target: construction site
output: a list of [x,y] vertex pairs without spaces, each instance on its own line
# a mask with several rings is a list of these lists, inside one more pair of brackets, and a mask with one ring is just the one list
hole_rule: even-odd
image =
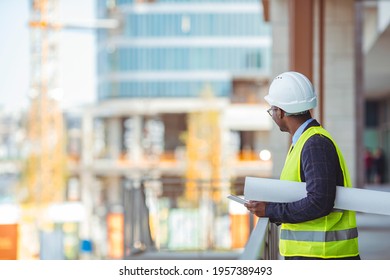
[[[12,214],[6,222],[0,213],[0,259],[172,259],[176,258],[239,259],[258,220],[240,205],[225,198],[230,194],[243,195],[245,177],[278,178],[290,143],[288,135],[282,135],[267,113],[269,106],[263,99],[275,74],[290,69],[300,70],[313,80],[319,95],[319,108],[312,113],[335,135],[350,167],[354,185],[360,188],[381,188],[364,180],[363,149],[381,146],[389,156],[389,85],[371,74],[376,65],[387,65],[383,58],[390,36],[388,22],[379,29],[376,25],[380,18],[388,16],[379,2],[320,0],[291,4],[288,0],[168,1],[96,0],[96,20],[91,22],[59,18],[61,0],[31,0],[29,5],[30,61],[29,107],[20,121],[24,141],[9,140],[23,150],[16,161],[4,152],[0,162],[0,166],[15,178],[15,192],[1,191],[0,195],[12,197],[12,203],[0,204],[1,210]],[[78,109],[65,111],[61,107],[62,86],[60,66],[61,33],[87,29],[96,32],[97,102]],[[363,213],[360,218],[363,236],[370,233],[370,222]],[[0,135],[4,139],[17,131],[4,123]],[[390,258],[390,255],[366,252],[367,258]],[[371,238],[361,244],[364,249],[374,248]],[[385,69],[380,77],[390,77],[389,69]],[[359,67],[359,61],[365,61],[365,67]],[[343,36],[351,40],[341,43]],[[277,258],[274,253],[266,258]]]
[[[14,229],[19,235],[17,255],[20,259],[45,259],[104,258],[121,259],[146,250],[223,250],[242,249],[251,227],[248,214],[228,203],[226,196],[231,193],[242,194],[244,177],[248,175],[270,177],[272,168],[269,138],[271,120],[266,117],[266,106],[264,100],[269,78],[269,65],[270,33],[261,24],[260,3],[247,3],[239,9],[239,16],[232,12],[233,5],[226,9],[227,17],[240,16],[247,12],[260,26],[242,43],[227,51],[234,56],[225,70],[220,59],[211,59],[202,65],[184,66],[186,59],[200,60],[209,45],[214,53],[227,42],[233,42],[240,32],[223,35],[219,40],[207,37],[207,27],[201,28],[193,18],[205,16],[202,7],[195,9],[192,16],[180,16],[184,12],[192,11],[194,6],[179,7],[167,18],[179,16],[181,27],[175,43],[163,38],[145,39],[145,47],[156,41],[167,42],[165,48],[149,47],[151,52],[171,52],[177,49],[194,54],[179,58],[175,69],[170,69],[168,58],[160,62],[163,71],[154,73],[159,65],[149,65],[147,57],[135,62],[123,63],[123,44],[142,49],[137,43],[132,46],[127,27],[134,18],[141,17],[137,11],[132,11],[132,4],[122,6],[98,1],[103,17],[95,22],[78,26],[76,21],[61,21],[58,16],[60,1],[31,1],[30,31],[31,49],[31,82],[30,107],[26,120],[26,139],[29,145],[26,160],[21,167],[21,182],[18,188],[18,198],[21,202],[20,221]],[[60,33],[69,28],[96,28],[100,47],[98,54],[100,78],[98,104],[84,108],[82,112],[73,116],[62,111],[60,106],[59,39]],[[151,77],[138,79],[139,87],[149,87],[149,92],[131,88],[123,89],[119,82],[130,82],[142,75]],[[192,32],[206,32],[200,44],[190,46],[191,39],[180,39]],[[223,239],[217,238],[216,234],[221,231],[231,232]],[[122,72],[129,67],[139,67],[138,72]],[[138,3],[153,12],[154,5]],[[215,11],[223,7],[219,4],[211,9]],[[77,126],[69,127],[73,117]],[[151,67],[146,71],[140,71],[143,67]],[[159,84],[152,90],[153,82]]]

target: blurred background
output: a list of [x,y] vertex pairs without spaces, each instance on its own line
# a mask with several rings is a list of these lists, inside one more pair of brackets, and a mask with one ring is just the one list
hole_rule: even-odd
[[[0,220],[0,259],[109,259],[160,258],[236,258],[243,250],[256,221],[242,206],[225,198],[229,194],[243,195],[245,176],[278,178],[290,143],[289,135],[281,133],[266,112],[269,106],[264,101],[270,82],[279,73],[290,70],[302,72],[312,80],[319,97],[319,107],[312,113],[333,135],[345,155],[355,187],[387,190],[389,167],[386,160],[390,152],[390,1],[282,0],[1,0],[0,5]],[[362,215],[361,223],[372,219]],[[389,234],[389,228],[382,228],[382,233]]]

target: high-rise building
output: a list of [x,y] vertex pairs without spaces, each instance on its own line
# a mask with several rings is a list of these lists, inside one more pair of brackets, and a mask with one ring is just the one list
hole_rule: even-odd
[[[263,19],[261,1],[254,0],[224,1],[124,1],[104,1],[98,1],[98,16],[104,18],[115,18],[121,23],[119,29],[111,31],[102,30],[98,32],[98,92],[99,108],[106,114],[122,118],[121,130],[134,126],[154,128],[161,133],[162,143],[156,140],[148,145],[159,143],[164,146],[163,151],[173,151],[182,144],[179,138],[181,132],[186,130],[186,113],[203,108],[205,91],[209,89],[217,107],[222,108],[227,128],[237,132],[238,144],[242,150],[246,147],[253,151],[257,150],[253,140],[254,136],[241,131],[266,131],[269,125],[268,119],[254,119],[250,117],[254,105],[262,104],[263,90],[268,81],[270,71],[271,47],[270,27]],[[126,152],[126,147],[129,142],[134,146],[134,141],[121,139],[120,153]],[[163,130],[157,125],[146,124],[149,118],[161,121]],[[241,104],[252,104],[248,110],[242,110]],[[132,120],[123,121],[129,116],[143,116]],[[133,153],[133,158],[144,152],[137,149]],[[114,108],[109,113],[107,108]]]
[[[185,203],[200,208],[204,197],[217,205],[216,210],[224,213],[227,203],[223,195],[232,192],[242,194],[243,183],[242,178],[249,175],[266,177],[271,175],[271,165],[268,134],[271,127],[271,120],[266,112],[266,105],[263,100],[269,80],[271,61],[271,37],[270,26],[264,21],[261,1],[256,0],[168,1],[97,0],[97,17],[118,20],[120,28],[113,30],[99,30],[97,38],[98,78],[98,104],[87,112],[84,117],[83,153],[82,162],[85,167],[80,177],[82,189],[91,188],[92,196],[99,197],[94,201],[103,201],[99,207],[106,208],[105,213],[124,212],[124,224],[117,227],[125,227],[125,243],[131,245],[124,251],[121,245],[110,245],[106,254],[112,257],[129,254],[148,245],[160,248],[201,248],[232,247],[232,240],[218,240],[211,235],[217,225],[227,224],[218,216],[197,226],[195,240],[186,242],[177,237],[172,241],[167,228],[157,221],[162,218],[154,215],[162,212],[158,207],[179,208]],[[149,203],[149,216],[153,220],[146,227],[136,218],[127,216],[131,212],[142,211],[142,207],[128,209],[136,205],[123,202],[128,196],[135,202],[146,195],[146,201],[161,201],[157,204]],[[185,223],[186,219],[193,220],[201,211],[195,210],[187,214],[171,211],[166,223]],[[152,241],[141,239],[149,231]],[[204,196],[204,187],[208,193]],[[126,233],[126,228],[133,228]]]
[[269,26],[263,21],[260,1],[255,0],[227,1],[128,1],[112,1],[111,7],[106,5],[111,1],[100,1],[98,10],[101,17],[117,17],[122,23],[121,30],[112,32],[100,31],[98,40],[99,46],[98,60],[99,64],[99,101],[117,98],[166,98],[199,97],[204,84],[210,84],[216,96],[230,98],[233,91],[233,78],[244,78],[257,79],[268,77],[270,66],[270,51],[271,43]]

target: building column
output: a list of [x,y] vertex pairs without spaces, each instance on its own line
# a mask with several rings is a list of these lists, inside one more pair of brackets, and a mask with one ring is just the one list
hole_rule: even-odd
[[92,192],[94,180],[93,179],[92,167],[93,159],[93,115],[90,110],[86,109],[82,117],[82,149],[81,164],[82,166],[80,175],[81,195],[81,200],[85,208],[85,220],[81,223],[80,228],[80,238],[83,240],[91,240],[92,236],[92,224],[91,224],[93,213],[93,197]]
[[324,117],[326,125],[326,129],[330,132],[339,146],[343,154],[350,172],[353,185],[356,185],[356,169],[355,164],[358,159],[356,152],[356,145],[357,141],[356,134],[356,121],[355,82],[355,45],[354,47],[355,15],[355,0],[346,0],[342,1],[334,0],[327,0],[325,3],[325,33],[324,48],[325,52],[324,63],[324,91],[326,97],[324,101]]
[[364,8],[364,2],[360,1],[356,1],[354,7],[354,36],[355,56],[354,54],[355,62],[355,84],[354,82],[355,90],[355,138],[355,165],[352,167],[355,168],[355,186],[361,188],[363,187],[366,181],[365,174],[365,147],[363,137],[364,137],[365,117],[365,108],[364,85],[364,49],[363,36],[364,30],[363,26]]
[[134,127],[134,132],[133,130],[134,136],[134,147],[132,147],[132,151],[131,158],[134,162],[140,162],[142,158],[142,116],[138,115],[134,116],[133,115]]
[[[289,15],[288,0],[272,0],[270,3],[270,16],[272,27],[272,37],[273,41],[272,52],[272,65],[271,82],[274,77],[281,73],[289,70]],[[270,133],[270,147],[272,154],[272,160],[273,164],[272,173],[272,178],[279,178],[283,167],[290,143],[290,139],[288,133],[282,133],[277,125],[273,122],[273,127]]]
[[[107,203],[109,208],[115,208],[115,210],[118,206],[122,205],[122,185],[121,178],[118,176],[110,176],[106,178],[106,183]],[[113,209],[108,209],[111,210]]]
[[[124,128],[123,130],[122,119],[119,117],[109,117],[105,122],[107,134],[107,149],[109,158],[115,167],[119,162],[121,160],[123,136]],[[121,177],[116,174],[111,174],[106,177],[104,181],[105,185],[104,185],[106,197],[107,214],[119,213],[123,213],[122,188],[122,184]]]
[[119,159],[121,154],[122,140],[122,126],[121,119],[119,118],[110,118],[106,120],[107,136],[107,144],[108,154],[110,159],[117,160]]
[[296,71],[302,73],[312,81],[313,81],[313,5],[313,0],[301,0],[299,1],[289,0],[289,20],[290,50],[290,70]]

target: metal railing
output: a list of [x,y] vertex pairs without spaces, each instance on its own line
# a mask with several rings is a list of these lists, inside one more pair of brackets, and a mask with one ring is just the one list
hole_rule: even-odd
[[[123,198],[125,229],[124,236],[124,246],[125,258],[132,258],[142,252],[157,252],[161,258],[161,254],[182,252],[191,253],[221,253],[230,254],[230,258],[235,255],[234,259],[277,259],[277,233],[276,226],[264,218],[259,219],[253,230],[253,217],[240,205],[233,204],[241,214],[230,212],[228,205],[229,201],[225,195],[229,193],[236,193],[235,184],[227,181],[212,182],[205,180],[198,180],[194,181],[182,179],[144,179],[140,181],[128,181],[123,190]],[[243,185],[240,181],[237,185]],[[244,253],[240,252],[244,247]]]
[[249,237],[251,229],[249,215],[241,205],[231,205],[239,208],[240,214],[232,213],[229,205],[230,201],[225,197],[231,193],[239,194],[239,190],[234,189],[237,185],[242,186],[243,182],[234,182],[220,180],[216,181],[204,180],[188,180],[179,178],[171,179],[143,179],[139,181],[129,180],[124,184],[123,193],[124,227],[124,245],[125,259],[141,252],[153,251],[162,253],[167,252],[219,252],[230,253],[234,252],[237,258],[245,244],[245,239]]
[[243,252],[239,258],[239,259],[244,260],[258,260],[256,259],[265,260],[274,260],[278,259],[278,234],[277,229],[275,224],[270,223],[268,218],[260,218],[257,223],[256,226],[252,232]]

